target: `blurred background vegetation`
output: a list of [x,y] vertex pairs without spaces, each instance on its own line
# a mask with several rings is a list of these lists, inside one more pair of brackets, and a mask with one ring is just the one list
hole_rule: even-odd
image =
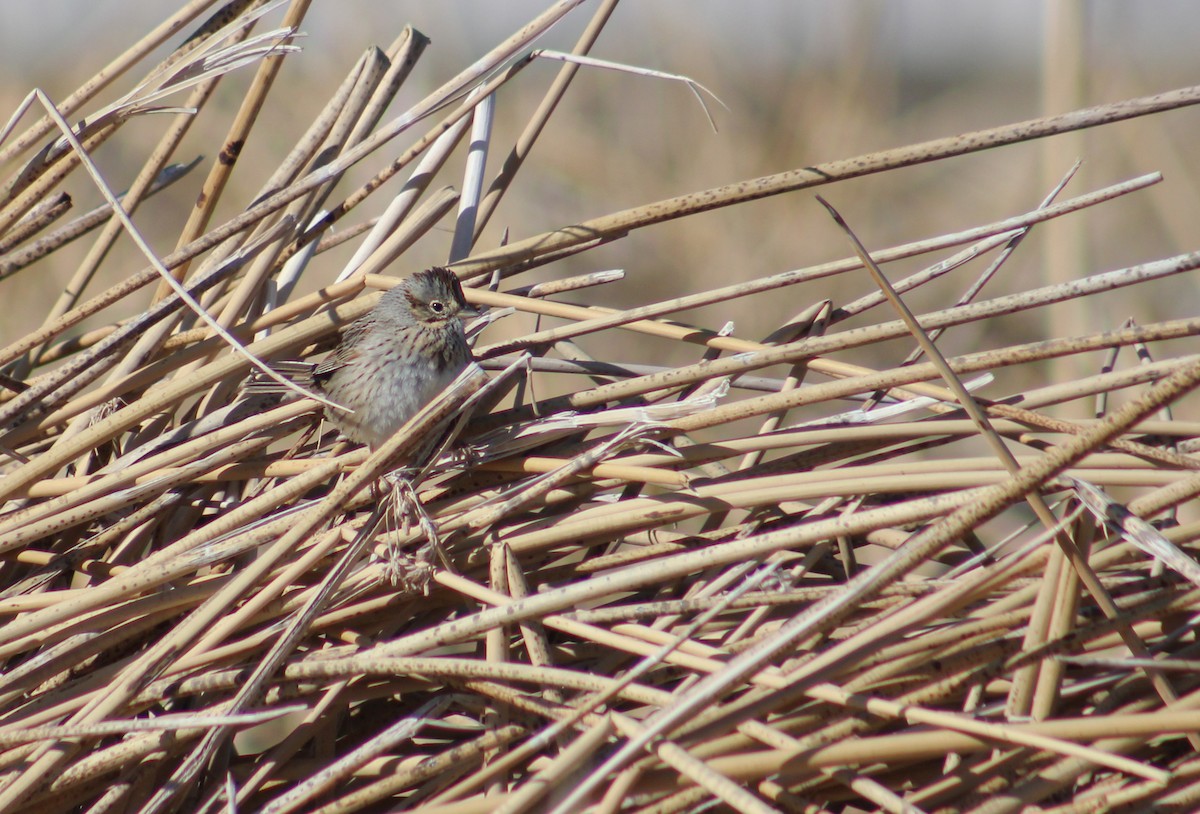
[[[1200,9],[1185,0],[1153,3],[1010,0],[1002,4],[907,0],[839,3],[787,0],[735,4],[716,0],[659,0],[620,6],[593,56],[689,76],[717,93],[729,110],[714,108],[719,130],[713,133],[695,99],[682,84],[595,69],[582,70],[478,245],[482,249],[573,222],[686,192],[900,145],[1197,83],[1194,36]],[[1198,110],[1186,109],[1071,135],[858,179],[823,189],[872,249],[996,220],[1034,207],[1078,156],[1086,162],[1065,196],[1159,169],[1166,183],[1036,230],[986,293],[1028,288],[1033,280],[1080,276],[1194,249],[1195,218],[1200,214]],[[547,0],[416,2],[315,2],[303,28],[302,53],[288,58],[263,115],[271,126],[255,128],[214,224],[232,216],[235,204],[249,201],[365,48],[388,45],[408,22],[433,40],[391,113],[422,97],[541,10]],[[808,192],[733,207],[642,230],[625,239],[535,273],[547,278],[606,268],[624,268],[627,280],[586,296],[617,308],[847,256],[849,247]],[[10,113],[34,85],[59,100],[165,17],[176,4],[127,1],[54,0],[44,3],[8,2],[0,10],[0,106]],[[864,272],[684,316],[714,328],[735,319],[738,334],[755,340],[814,300],[832,296],[837,304],[874,288]],[[90,241],[85,239],[7,282],[0,341],[7,342],[37,326]],[[1126,293],[1092,299],[1082,327],[1055,325],[1057,334],[1114,327],[1129,316],[1145,321],[1196,314],[1196,286],[1176,279],[1138,287],[1136,301]],[[500,93],[494,144],[507,145],[517,136],[559,64],[535,64]],[[178,155],[212,157],[254,71],[246,68],[226,78]],[[97,152],[112,187],[122,190],[159,134],[159,124],[145,116]],[[203,167],[137,213],[151,237],[178,234],[205,171]],[[414,268],[447,260],[450,220],[408,253]],[[574,14],[547,36],[544,47],[569,50],[588,15]],[[354,243],[317,262],[304,286],[313,288],[332,280]],[[945,306],[967,278],[912,297],[917,310]],[[1045,336],[1045,327],[1014,320],[998,327],[1010,341]],[[78,172],[70,187],[77,213],[101,201]],[[950,352],[991,343],[973,327],[946,337]],[[106,274],[145,266],[124,238],[125,264],[105,264]],[[452,161],[439,183],[457,184],[458,163]],[[121,82],[101,96],[104,103],[129,89]],[[664,343],[664,354],[688,353],[676,343]]]

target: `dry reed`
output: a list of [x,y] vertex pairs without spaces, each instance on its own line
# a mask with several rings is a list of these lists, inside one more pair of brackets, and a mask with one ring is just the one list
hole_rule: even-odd
[[[95,242],[42,327],[2,348],[0,468],[0,811],[583,811],[778,811],[1191,810],[1200,796],[1200,711],[1192,619],[1200,594],[1200,572],[1190,555],[1200,529],[1187,504],[1200,492],[1199,425],[1170,412],[1200,381],[1200,357],[1189,354],[1200,317],[1044,336],[945,356],[931,342],[947,329],[1088,308],[1088,297],[1196,270],[1200,252],[984,298],[979,289],[1040,223],[1138,192],[1162,179],[1152,173],[1087,193],[1054,191],[1039,208],[965,230],[784,273],[748,273],[731,283],[621,310],[561,300],[575,291],[597,304],[620,271],[567,275],[537,285],[521,274],[656,223],[786,192],[1196,104],[1200,88],[1189,88],[817,165],[660,201],[482,249],[474,244],[580,67],[567,61],[498,173],[485,177],[490,93],[522,76],[539,33],[578,4],[561,2],[403,114],[384,112],[429,43],[413,29],[363,57],[264,187],[214,226],[239,145],[264,125],[258,115],[308,5],[295,0],[274,31],[253,30],[282,4],[228,3],[117,103],[88,113],[99,89],[130,74],[156,45],[216,3],[194,1],[58,107],[59,127],[87,116],[68,139],[49,117],[0,141],[9,180],[0,203],[0,284],[84,236]],[[238,392],[253,364],[319,353],[395,279],[381,274],[456,209],[451,258],[472,302],[491,309],[471,370],[379,451],[346,448],[307,399],[269,406]],[[90,212],[64,225],[61,185],[92,166],[87,154],[175,92],[200,110],[230,70],[257,70],[173,250],[104,290],[93,289],[112,242],[135,222]],[[800,284],[914,258],[925,266],[852,303],[797,299],[794,319],[744,334],[679,318],[688,309],[798,292]],[[127,213],[191,168],[169,165],[196,111],[175,111],[120,204]],[[346,226],[390,177],[408,177],[383,214]],[[1108,352],[1101,371],[1044,381],[1049,359],[1086,363]],[[460,189],[432,185],[471,131]],[[587,53],[615,4],[601,4],[575,49]],[[348,238],[358,250],[340,275],[321,256]],[[943,304],[914,318],[900,305],[909,291]],[[1092,418],[1067,421],[1051,409],[1092,399]],[[885,369],[863,366],[859,348],[907,361]],[[962,268],[980,282],[967,296],[945,275]],[[118,304],[134,316],[80,329]],[[325,287],[300,296],[296,281],[308,270]],[[340,182],[355,165],[373,174],[353,189]],[[596,358],[579,338],[616,350]],[[693,361],[664,365],[662,347]]]

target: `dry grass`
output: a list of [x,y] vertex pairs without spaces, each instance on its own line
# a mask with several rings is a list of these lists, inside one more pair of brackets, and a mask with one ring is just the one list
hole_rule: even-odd
[[[43,325],[0,350],[4,463],[0,483],[0,811],[583,811],[703,811],[846,811],[1191,810],[1200,794],[1197,652],[1192,630],[1200,573],[1189,553],[1200,531],[1189,503],[1200,490],[1196,423],[1174,414],[1200,380],[1200,357],[1188,354],[1200,317],[994,342],[993,320],[1050,325],[1111,290],[1130,292],[1200,266],[1195,253],[996,296],[963,290],[996,274],[1037,224],[1073,212],[1082,219],[1161,180],[1153,173],[1090,192],[1056,190],[1034,211],[857,257],[846,235],[847,259],[782,273],[755,268],[752,251],[738,278],[617,309],[599,306],[618,273],[556,274],[548,263],[607,245],[642,227],[794,191],[1163,111],[1200,101],[1197,87],[844,159],[642,205],[484,250],[476,242],[576,70],[565,64],[514,151],[491,144],[494,179],[459,144],[490,142],[475,90],[531,81],[521,70],[538,26],[522,32],[404,114],[383,114],[427,44],[412,30],[355,67],[267,186],[231,202],[225,181],[236,161],[210,160],[190,219],[152,242],[176,246],[109,289],[96,286],[112,243],[134,225],[101,213],[64,227],[59,187],[91,169],[81,157],[164,103],[200,108],[239,59],[258,72],[245,95],[248,112],[272,92],[278,59],[255,49],[289,39],[222,19],[185,41],[129,99],[98,110],[84,93],[59,104],[66,121],[87,120],[76,144],[59,140],[50,119],[0,140],[10,182],[0,203],[0,285],[37,267],[79,232],[92,247]],[[308,400],[267,407],[238,396],[252,363],[318,354],[395,279],[380,274],[439,224],[453,219],[452,265],[493,320],[476,342],[478,365],[379,451],[346,448]],[[784,325],[753,324],[749,335],[681,320],[699,309],[760,308],[809,281],[866,274],[877,261],[893,282],[857,301],[797,300]],[[128,210],[179,173],[165,170],[193,114],[162,113],[162,141],[122,200]],[[948,330],[987,347],[928,359],[909,351]],[[377,221],[359,215],[387,177],[409,178]],[[1107,352],[1103,370],[1046,379],[1048,359],[1086,363]],[[272,125],[250,113],[231,120],[226,148]],[[896,317],[892,285],[904,300],[938,303],[912,321]],[[339,274],[324,252],[352,240],[356,258]],[[583,53],[606,20],[602,5],[577,47]],[[1093,417],[1069,422],[1055,413],[1064,404]],[[81,330],[116,309],[135,316]],[[437,186],[438,171],[462,177],[457,189]],[[300,24],[305,3],[291,4],[286,25]],[[907,361],[866,368],[866,356]],[[344,183],[351,166],[373,181]]]

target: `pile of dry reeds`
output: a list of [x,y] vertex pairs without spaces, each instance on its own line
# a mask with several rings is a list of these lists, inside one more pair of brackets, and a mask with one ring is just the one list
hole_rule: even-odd
[[[51,119],[6,132],[0,150],[8,180],[0,206],[0,286],[84,234],[93,246],[43,327],[3,348],[0,546],[0,811],[617,811],[1015,811],[1036,803],[1054,811],[1194,810],[1200,797],[1200,681],[1192,619],[1200,602],[1200,571],[1189,554],[1200,527],[1180,506],[1200,491],[1199,426],[1168,411],[1200,381],[1200,357],[1188,355],[1200,318],[1122,327],[942,357],[930,343],[943,329],[1016,319],[1200,267],[1197,253],[990,298],[943,274],[991,277],[1034,225],[1155,184],[1154,174],[1094,192],[1052,195],[1037,211],[861,256],[846,229],[847,260],[763,276],[748,267],[732,284],[623,310],[568,304],[572,290],[600,303],[616,273],[568,275],[532,286],[523,273],[654,223],[767,196],[1198,102],[1196,88],[792,171],[631,209],[479,251],[473,244],[580,65],[566,61],[525,134],[489,182],[469,150],[459,192],[429,185],[468,131],[485,148],[492,89],[517,81],[536,36],[576,4],[560,3],[414,108],[384,113],[427,43],[414,31],[363,58],[259,194],[231,203],[221,192],[273,79],[307,3],[292,3],[279,30],[250,30],[259,3],[236,3],[184,40],[172,34],[213,3],[193,2],[104,73],[122,80],[162,40],[179,47],[126,97],[102,110],[90,106],[98,81],[59,103],[72,137]],[[474,346],[479,365],[376,452],[344,445],[310,399],[264,407],[239,396],[253,362],[318,355],[395,280],[379,274],[458,205],[451,266],[493,319]],[[91,282],[116,237],[137,230],[107,207],[63,224],[62,183],[93,169],[85,157],[153,106],[202,107],[230,69],[258,71],[172,250],[103,291]],[[671,318],[703,304],[794,296],[796,316],[784,325],[750,325],[745,336]],[[180,173],[168,165],[193,115],[175,110],[120,204],[129,212]],[[852,303],[821,300],[796,285],[879,262],[894,281]],[[1046,380],[1046,361],[1110,351],[1109,363],[1095,374]],[[394,174],[409,179],[378,219],[360,219],[358,206]],[[917,288],[945,305],[912,321],[895,298]],[[340,277],[321,253],[347,239],[360,247]],[[542,317],[536,331],[503,333],[510,310]],[[1053,406],[1094,402],[1090,420],[1052,418]],[[585,54],[612,7],[604,3],[576,48]],[[665,347],[694,349],[692,363],[663,366]],[[863,348],[898,360],[886,370],[862,367]],[[376,173],[362,185],[338,184],[353,164]],[[301,270],[320,281],[316,293],[293,295]],[[887,264],[908,257],[925,268],[897,275]],[[241,214],[214,218],[217,201]],[[595,334],[591,356],[575,340]]]

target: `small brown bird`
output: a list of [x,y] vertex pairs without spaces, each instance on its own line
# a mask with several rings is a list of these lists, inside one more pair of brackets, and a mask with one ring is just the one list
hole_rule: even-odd
[[[351,440],[378,448],[419,410],[445,389],[472,360],[461,319],[476,314],[465,300],[459,279],[447,268],[437,267],[412,275],[383,295],[375,307],[345,330],[336,348],[319,364],[287,363],[276,368],[298,384],[311,386],[353,413],[327,408],[326,417]],[[282,392],[282,387],[272,381],[251,381],[246,392]]]

